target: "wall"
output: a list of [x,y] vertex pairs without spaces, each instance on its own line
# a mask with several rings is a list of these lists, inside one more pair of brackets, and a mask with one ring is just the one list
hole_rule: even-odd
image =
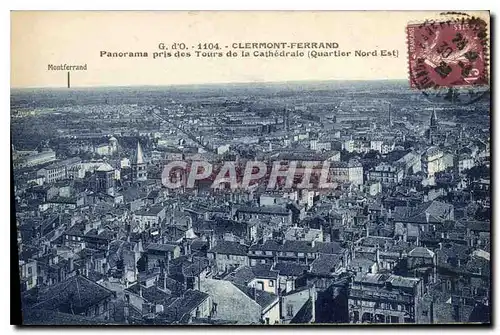
[[267,318],[269,318],[269,324],[272,325],[278,323],[280,323],[280,306],[279,302],[276,302],[271,308],[263,313],[262,318],[267,324]]
[[[283,296],[281,302],[281,317],[286,321],[290,321],[298,312],[307,301],[310,297],[310,292],[308,288],[299,292],[289,295]],[[291,315],[288,313],[291,312]]]
[[231,283],[223,280],[203,279],[200,283],[200,291],[204,292],[210,295],[213,302],[217,304],[217,313],[212,317],[213,319],[234,320],[241,324],[260,324],[261,314],[261,307]]

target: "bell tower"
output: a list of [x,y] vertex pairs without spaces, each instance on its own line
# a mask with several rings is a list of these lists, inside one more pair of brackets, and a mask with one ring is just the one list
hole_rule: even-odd
[[147,165],[145,161],[142,149],[139,140],[137,143],[137,148],[131,163],[132,173],[132,180],[135,181],[143,181],[147,180]]

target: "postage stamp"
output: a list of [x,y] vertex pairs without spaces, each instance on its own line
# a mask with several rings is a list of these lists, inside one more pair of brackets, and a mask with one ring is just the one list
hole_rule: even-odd
[[468,87],[488,85],[488,58],[487,23],[483,20],[471,16],[451,19],[435,20],[427,20],[423,23],[409,24],[406,30],[408,41],[408,52],[410,87],[422,90],[459,87]]

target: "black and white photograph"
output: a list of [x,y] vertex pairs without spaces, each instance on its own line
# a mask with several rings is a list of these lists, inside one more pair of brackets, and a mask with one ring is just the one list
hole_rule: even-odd
[[258,12],[213,12],[13,11],[12,16],[10,119],[12,186],[11,234],[15,235],[11,258],[18,270],[12,292],[17,289],[22,326],[82,326],[178,326],[389,325],[441,324],[482,325],[492,323],[491,238],[491,176],[490,15],[488,11]]

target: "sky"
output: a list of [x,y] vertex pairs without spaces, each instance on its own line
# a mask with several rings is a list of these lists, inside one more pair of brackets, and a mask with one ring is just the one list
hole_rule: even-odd
[[[72,87],[166,85],[178,85],[223,83],[334,80],[376,80],[408,78],[407,50],[405,28],[407,24],[437,17],[438,12],[414,12],[410,11],[388,12],[381,11],[377,12],[294,11],[284,12],[260,11],[238,12],[136,11],[13,11],[11,15],[11,88],[38,87],[66,87],[66,71],[48,71],[48,64],[87,65],[87,71],[71,71]],[[218,43],[222,47],[238,42],[337,42],[341,51],[397,50],[399,57],[323,57],[314,59],[304,58],[195,58],[192,49],[190,58],[112,58],[100,57],[101,51],[119,52],[144,51],[150,54],[159,50],[158,45],[162,42],[169,46],[175,42],[182,42],[189,46],[205,43]],[[488,12],[467,12],[488,19]]]

